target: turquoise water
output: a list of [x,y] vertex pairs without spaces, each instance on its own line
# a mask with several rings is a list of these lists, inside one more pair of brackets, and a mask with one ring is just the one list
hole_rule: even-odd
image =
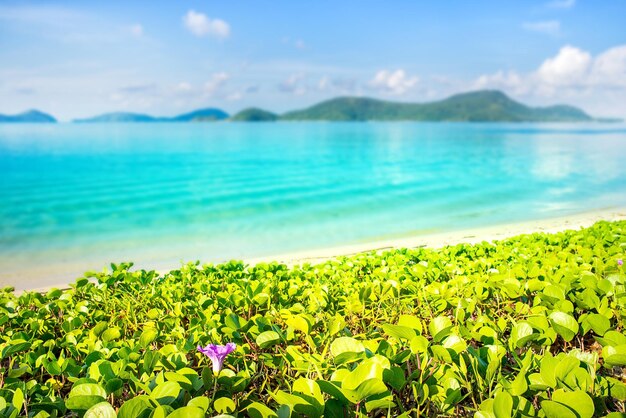
[[563,125],[430,123],[363,123],[169,124],[71,125],[0,125],[0,283],[70,281],[89,268],[99,270],[110,262],[132,260],[144,268],[170,268],[197,259],[204,262],[260,257],[411,235],[558,216],[626,204],[626,124]]

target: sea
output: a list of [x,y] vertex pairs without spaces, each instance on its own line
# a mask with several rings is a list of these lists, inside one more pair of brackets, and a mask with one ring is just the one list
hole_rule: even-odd
[[605,123],[548,124],[365,122],[297,122],[251,123],[220,122],[216,123],[52,124],[0,124],[0,286],[35,287],[71,282],[88,271],[100,271],[113,263],[133,261],[138,269],[174,269],[186,262],[216,263],[234,259],[243,260],[413,236],[556,217],[626,205],[626,125]]

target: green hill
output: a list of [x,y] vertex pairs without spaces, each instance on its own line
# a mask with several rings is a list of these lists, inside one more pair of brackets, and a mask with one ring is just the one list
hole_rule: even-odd
[[73,120],[74,122],[81,123],[119,123],[142,122],[191,122],[214,121],[227,119],[229,115],[225,112],[219,109],[213,108],[207,108],[198,110],[172,117],[155,117],[150,115],[137,113],[125,112],[112,112],[89,118]]
[[217,121],[226,119],[230,116],[228,114],[220,109],[212,108],[207,108],[203,109],[200,109],[171,118],[161,118],[169,121],[184,122]]
[[593,119],[583,111],[574,107],[562,105],[546,107],[530,107],[513,100],[500,91],[486,90],[455,95],[443,100],[429,103],[404,103],[385,101],[376,99],[355,97],[341,97],[322,102],[306,109],[289,112],[280,117],[284,120],[312,120],[357,121],[377,120],[386,121],[440,121],[537,122],[588,121]]
[[258,108],[248,108],[239,112],[230,118],[233,121],[245,121],[252,122],[275,121],[278,119],[278,115],[274,113]]
[[73,122],[82,123],[115,123],[138,122],[154,122],[158,120],[158,119],[149,115],[136,113],[126,112],[112,112],[89,118],[81,119],[77,119]]
[[28,111],[14,115],[8,115],[0,114],[0,123],[56,123],[57,121],[53,116],[37,110],[30,110]]

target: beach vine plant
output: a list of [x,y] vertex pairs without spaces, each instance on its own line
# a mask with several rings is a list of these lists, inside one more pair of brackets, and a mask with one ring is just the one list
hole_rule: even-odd
[[624,319],[626,312],[626,222],[601,222],[588,229],[558,233],[525,235],[494,243],[462,244],[436,249],[409,249],[365,253],[312,265],[290,267],[275,262],[250,266],[235,261],[218,265],[187,264],[160,277],[155,271],[131,271],[132,263],[113,264],[108,271],[88,273],[65,290],[16,294],[10,287],[0,291],[0,416],[57,417],[61,416],[138,418],[183,417],[408,417],[471,416],[479,418],[528,417],[567,418],[624,417],[626,350]]

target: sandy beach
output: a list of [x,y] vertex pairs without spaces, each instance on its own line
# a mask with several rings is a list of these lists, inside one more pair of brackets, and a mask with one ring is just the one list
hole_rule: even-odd
[[[570,229],[577,229],[588,227],[601,220],[613,221],[626,220],[626,207],[616,207],[576,214],[567,216],[474,228],[440,233],[426,234],[375,241],[350,245],[246,259],[245,262],[251,265],[261,262],[278,261],[291,266],[306,263],[315,264],[335,257],[344,256],[370,251],[383,251],[396,248],[407,248],[426,247],[435,248],[462,243],[476,243],[484,241],[491,242],[519,235],[538,232],[553,233]],[[13,280],[4,281],[1,286],[14,286],[18,293],[26,290],[39,291],[45,291],[51,288],[66,288],[68,284],[73,282],[76,278],[69,278],[67,282],[58,280],[47,283],[36,279],[32,274],[42,274],[38,268],[25,273],[24,277]],[[178,265],[170,266],[155,266],[154,268],[162,273],[178,267]],[[51,271],[55,266],[50,266]]]
[[591,211],[569,216],[514,223],[439,233],[422,235],[377,241],[355,245],[337,247],[305,252],[286,254],[270,257],[264,257],[247,260],[251,265],[260,262],[278,261],[290,265],[321,262],[335,257],[350,255],[373,250],[383,251],[392,249],[425,247],[436,248],[463,243],[473,244],[485,241],[492,242],[523,234],[528,234],[537,232],[552,233],[568,230],[588,227],[601,220],[611,221],[626,220],[626,208],[613,208],[596,211]]

